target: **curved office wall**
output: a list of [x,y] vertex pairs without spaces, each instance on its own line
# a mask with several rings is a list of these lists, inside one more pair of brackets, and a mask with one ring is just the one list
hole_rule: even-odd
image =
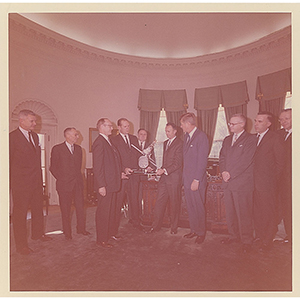
[[37,99],[51,107],[58,121],[57,126],[57,134],[54,138],[56,143],[63,141],[63,130],[70,125],[76,127],[82,135],[81,145],[86,152],[85,167],[91,167],[91,155],[89,151],[89,127],[95,127],[97,120],[101,117],[107,117],[115,123],[119,117],[126,117],[132,122],[133,128],[132,133],[136,134],[139,124],[139,111],[137,107],[139,89],[186,89],[189,106],[189,111],[193,111],[194,93],[195,88],[226,84],[246,80],[250,99],[248,106],[248,118],[253,119],[257,113],[258,105],[255,96],[256,80],[258,76],[291,67],[291,28],[289,27],[265,37],[253,43],[240,47],[219,53],[186,59],[151,59],[118,54],[91,47],[65,37],[38,25],[17,14],[11,14],[9,30],[10,92],[10,114],[19,103],[29,98]]

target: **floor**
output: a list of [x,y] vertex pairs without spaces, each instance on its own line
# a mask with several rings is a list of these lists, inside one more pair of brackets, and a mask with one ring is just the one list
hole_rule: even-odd
[[[123,238],[121,241],[112,241],[114,247],[110,249],[105,249],[96,245],[95,238],[95,206],[89,206],[86,210],[87,225],[86,229],[92,233],[88,236],[84,236],[74,233],[72,241],[66,241],[61,231],[61,223],[59,207],[50,205],[49,214],[45,217],[46,231],[54,239],[48,242],[34,241],[29,238],[29,246],[35,251],[27,256],[16,253],[13,237],[11,240],[10,269],[10,292],[23,291],[79,291],[101,292],[105,291],[124,292],[190,292],[187,295],[195,295],[191,292],[219,292],[240,291],[244,292],[259,291],[292,291],[292,250],[290,245],[275,244],[269,253],[260,253],[256,247],[248,254],[240,253],[240,244],[223,245],[219,241],[227,235],[208,232],[204,243],[200,245],[194,243],[194,239],[190,240],[183,238],[184,234],[189,232],[189,228],[179,228],[177,235],[170,235],[169,228],[163,228],[160,232],[147,234],[133,227],[124,216],[119,230]],[[73,214],[73,232],[76,232],[75,227],[75,214]]]

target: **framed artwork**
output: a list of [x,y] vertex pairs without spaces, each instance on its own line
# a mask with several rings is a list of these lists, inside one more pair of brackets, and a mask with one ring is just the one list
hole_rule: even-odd
[[99,132],[97,128],[89,128],[89,152],[92,152],[92,145],[95,139],[98,137],[99,133]]

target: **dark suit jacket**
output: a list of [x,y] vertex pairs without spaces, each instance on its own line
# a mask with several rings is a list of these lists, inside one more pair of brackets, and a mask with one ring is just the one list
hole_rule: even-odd
[[209,146],[207,137],[205,133],[197,128],[188,144],[186,142],[187,134],[185,134],[183,147],[183,158],[184,162],[183,171],[183,180],[184,186],[190,187],[191,184],[194,179],[199,180],[199,188],[206,188],[207,179],[206,172],[207,162],[209,151]]
[[257,139],[256,135],[249,134],[248,132],[244,131],[234,144],[235,145],[231,146],[232,142],[233,134],[230,135],[225,138],[220,152],[219,163],[221,173],[225,171],[229,172],[231,177],[227,183],[223,181],[224,188],[228,188],[232,190],[246,191],[253,190],[253,160],[254,154],[256,150],[256,145]]
[[94,187],[97,192],[101,187],[105,187],[107,192],[116,192],[120,190],[121,184],[121,168],[119,155],[116,149],[108,143],[106,139],[101,135],[99,134],[92,146],[93,165],[94,181]]
[[284,169],[284,165],[285,161],[284,156],[284,148],[282,143],[280,143],[279,135],[276,132],[269,130],[264,136],[261,141],[256,150],[254,158],[254,179],[255,189],[258,191],[264,191],[275,190],[276,193],[277,188],[280,184],[280,180],[282,179],[282,173]]
[[164,143],[163,158],[162,169],[166,169],[168,175],[163,174],[162,176],[165,180],[167,184],[177,184],[181,183],[182,177],[183,154],[183,143],[181,139],[177,137],[176,137],[166,151],[166,146],[168,141],[167,139]]
[[67,146],[65,142],[55,145],[52,149],[51,153],[50,166],[50,171],[56,179],[56,187],[57,191],[72,191],[75,185],[78,185],[83,188],[83,179],[81,171],[82,161],[82,150],[81,146],[74,144],[74,154],[71,153]]
[[[119,153],[121,158],[121,164],[123,173],[125,169],[125,168],[138,169],[138,159],[141,155],[137,150],[132,147],[130,149],[128,146],[125,142],[123,138],[120,134],[117,135],[111,138],[112,144],[115,146]],[[130,143],[134,145],[138,148],[139,148],[138,140],[136,136],[129,134],[129,139]]]
[[284,175],[286,178],[286,180],[291,187],[292,169],[292,133],[290,134],[286,140],[285,139],[286,132],[285,129],[281,129],[276,133],[278,133],[281,144],[282,143],[284,147],[285,157],[285,164]]
[[35,150],[30,143],[23,134],[19,128],[9,133],[9,145],[10,167],[10,185],[12,189],[22,191],[20,190],[27,191],[31,190],[35,188],[40,188],[42,191],[42,182],[41,159],[41,150],[39,144],[39,139],[36,133],[32,132],[32,136],[36,146]]

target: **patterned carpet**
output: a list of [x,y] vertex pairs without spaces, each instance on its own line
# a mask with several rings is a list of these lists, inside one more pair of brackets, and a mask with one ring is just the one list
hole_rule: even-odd
[[11,295],[23,295],[15,292],[30,291],[51,292],[70,291],[79,291],[78,295],[87,296],[87,291],[94,292],[108,292],[103,295],[116,296],[125,295],[137,294],[135,292],[146,292],[141,294],[149,296],[161,294],[149,292],[167,292],[161,295],[170,295],[168,292],[176,292],[175,295],[201,295],[206,292],[218,292],[217,296],[230,291],[292,291],[292,254],[290,245],[275,244],[269,253],[260,253],[254,245],[252,253],[246,254],[240,252],[240,244],[223,245],[219,241],[227,235],[221,234],[214,234],[208,231],[205,242],[200,245],[194,243],[194,239],[184,239],[183,235],[189,232],[189,228],[179,228],[177,235],[171,235],[168,228],[163,228],[160,232],[148,234],[135,228],[123,216],[120,232],[123,238],[121,241],[111,241],[114,247],[110,249],[105,249],[96,245],[95,238],[95,205],[86,208],[87,229],[92,235],[86,236],[76,234],[75,214],[73,212],[73,237],[72,241],[66,241],[61,231],[61,223],[59,207],[50,205],[48,216],[45,217],[46,231],[54,239],[47,242],[29,240],[29,246],[35,251],[26,257],[15,252],[14,238],[11,238],[10,259],[10,287]]

